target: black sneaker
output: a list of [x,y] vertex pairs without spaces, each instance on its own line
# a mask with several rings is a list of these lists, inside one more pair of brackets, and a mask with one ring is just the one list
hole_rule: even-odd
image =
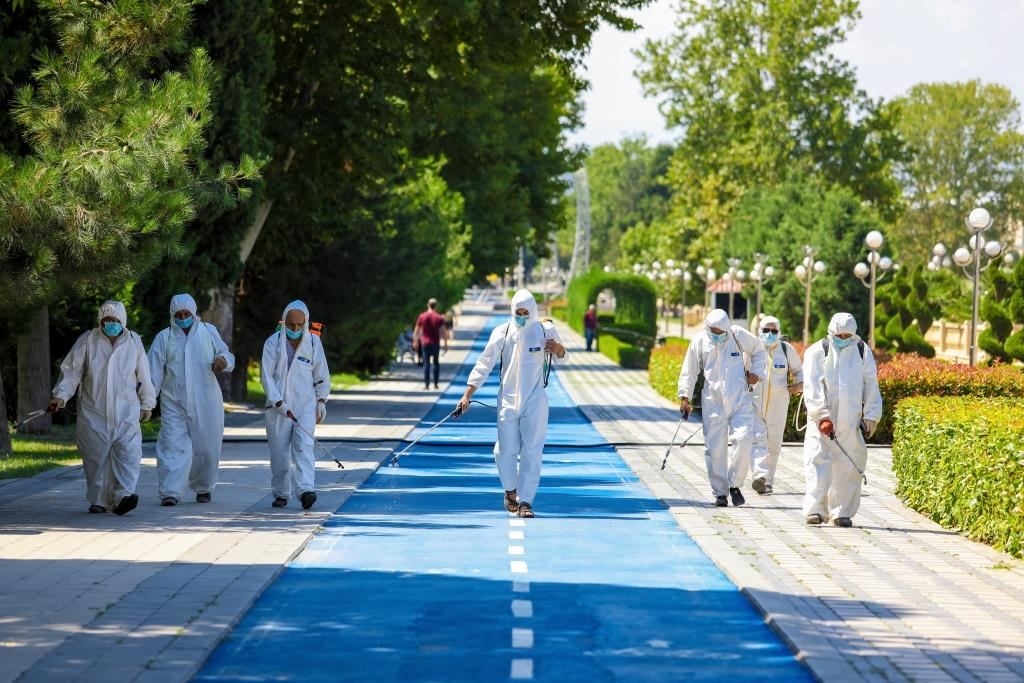
[[729,489],[730,494],[733,506],[741,506],[745,504],[745,499],[742,494],[739,488],[734,487]]
[[272,507],[277,508],[282,508],[288,505],[288,499],[283,497],[276,497],[272,503]]
[[715,507],[728,507],[728,501],[726,495],[716,496],[714,503]]
[[765,477],[756,477],[752,482],[752,488],[757,494],[762,495],[766,493],[767,484]]
[[196,496],[196,503],[210,503],[212,500],[212,494],[209,492],[199,492]]
[[840,517],[834,519],[833,523],[835,526],[847,528],[852,527],[852,519],[848,517]]
[[101,513],[106,513],[107,509],[103,506],[97,504],[93,504],[89,506],[88,511],[90,513],[96,514]]
[[308,491],[301,494],[300,499],[302,509],[307,510],[311,508],[316,503],[317,499],[317,494],[313,491]]
[[178,499],[172,496],[168,496],[161,499],[161,506],[168,506],[166,507],[174,506],[178,503]]
[[113,508],[113,512],[118,515],[123,515],[137,507],[139,498],[137,494],[132,493],[121,498],[117,505]]
[[822,524],[823,520],[822,515],[816,513],[812,513],[814,514],[807,515],[805,519],[807,525],[818,525]]

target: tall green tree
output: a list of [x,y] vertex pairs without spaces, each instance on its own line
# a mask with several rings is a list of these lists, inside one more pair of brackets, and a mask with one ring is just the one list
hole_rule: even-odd
[[194,3],[185,0],[125,1],[117,3],[70,3],[48,0],[40,2],[59,41],[59,49],[41,49],[30,81],[20,86],[11,111],[28,147],[0,152],[0,243],[4,248],[4,268],[0,273],[0,309],[6,314],[19,311],[34,323],[20,333],[19,368],[19,412],[32,409],[49,384],[49,349],[46,306],[66,291],[92,287],[114,289],[143,275],[162,255],[179,251],[183,229],[200,204],[235,200],[236,194],[222,190],[255,171],[248,163],[240,170],[225,165],[216,175],[202,163],[203,129],[207,120],[211,66],[204,51],[194,50],[181,70],[162,69],[159,65],[166,54],[179,49]]
[[737,257],[747,264],[753,263],[753,254],[760,252],[767,256],[767,263],[775,268],[775,275],[765,281],[762,289],[763,311],[780,319],[787,335],[799,339],[802,331],[805,297],[804,286],[793,273],[804,257],[804,245],[814,248],[814,259],[825,262],[826,270],[811,282],[810,330],[813,338],[824,335],[829,320],[836,311],[848,311],[856,317],[860,336],[867,337],[869,292],[852,273],[855,264],[864,259],[864,239],[869,231],[882,229],[882,219],[850,189],[833,184],[815,175],[792,172],[782,184],[749,190],[739,202],[731,227],[715,259],[720,263],[727,257]]
[[598,264],[629,266],[634,262],[628,258],[619,263],[624,255],[622,241],[627,231],[634,226],[645,225],[666,218],[669,212],[671,194],[664,178],[672,152],[671,146],[663,145],[649,147],[644,137],[626,139],[617,144],[602,145],[595,148],[586,160],[591,199],[591,261]]
[[908,209],[894,227],[890,237],[900,243],[906,262],[924,263],[930,258],[934,243],[943,242],[950,251],[967,242],[970,234],[965,225],[965,218],[976,205],[985,205],[995,219],[994,230],[1005,237],[1024,219],[1024,135],[1021,131],[1020,104],[1006,87],[973,80],[956,83],[924,83],[913,86],[905,96],[894,101],[901,111],[896,130],[908,144],[911,154],[896,165],[897,175],[907,199]]
[[638,73],[647,93],[662,100],[661,109],[670,128],[677,128],[683,133],[668,175],[678,201],[679,224],[688,223],[695,237],[714,246],[727,230],[733,209],[747,189],[780,183],[794,167],[805,168],[871,204],[884,217],[894,216],[898,209],[898,188],[891,174],[891,161],[901,155],[901,145],[893,130],[892,110],[859,90],[853,69],[833,54],[833,47],[843,41],[859,16],[857,0],[680,0],[674,34],[661,41],[648,41],[640,55],[644,63]]

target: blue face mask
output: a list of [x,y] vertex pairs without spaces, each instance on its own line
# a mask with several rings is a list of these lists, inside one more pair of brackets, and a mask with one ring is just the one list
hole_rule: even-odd
[[193,323],[193,316],[188,317],[183,319],[175,318],[174,321],[177,326],[183,330],[189,329]]
[[286,336],[289,340],[299,340],[303,334],[303,330],[294,331],[288,328],[285,328],[285,332]]
[[836,337],[832,337],[832,343],[837,349],[841,349],[845,348],[849,346],[856,341],[856,337],[852,336],[845,339],[843,339]]
[[708,333],[711,341],[713,345],[718,345],[726,341],[729,335],[728,332],[723,332],[720,334],[716,334],[709,331]]
[[778,342],[779,338],[779,332],[771,332],[769,333],[761,333],[760,337],[762,341],[765,345],[773,345]]
[[105,335],[109,337],[117,337],[122,333],[123,327],[121,323],[117,322],[104,322],[102,325],[102,329]]
[[519,327],[524,327],[529,319],[529,315],[523,316],[515,315],[514,320],[515,324]]

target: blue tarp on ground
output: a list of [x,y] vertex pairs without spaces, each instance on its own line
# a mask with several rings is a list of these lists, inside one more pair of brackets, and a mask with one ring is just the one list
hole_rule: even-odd
[[[382,467],[346,503],[258,601],[207,662],[196,680],[250,680],[456,682],[527,680],[559,682],[747,680],[803,681],[812,679],[736,588],[680,529],[660,501],[653,496],[573,404],[559,383],[557,369],[548,388],[552,412],[542,480],[534,505],[538,516],[523,523],[505,511],[491,451],[495,435],[495,411],[478,405],[460,419],[443,424],[402,457],[399,468]],[[410,439],[416,438],[452,411],[471,368],[468,363]],[[475,397],[493,406],[497,387],[497,371]],[[471,362],[487,340],[487,329],[476,341]]]

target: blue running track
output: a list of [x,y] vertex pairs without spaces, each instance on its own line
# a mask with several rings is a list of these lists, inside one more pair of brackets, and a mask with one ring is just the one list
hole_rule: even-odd
[[[679,527],[572,402],[559,383],[557,368],[548,387],[551,415],[541,485],[535,501],[536,519],[521,520],[505,512],[492,454],[495,411],[476,405],[457,421],[446,422],[406,454],[397,468],[382,467],[353,495],[262,596],[205,663],[196,681],[368,681],[384,683],[479,683],[514,680],[555,682],[812,681],[811,677],[749,603]],[[475,358],[486,341],[489,328],[476,341],[470,359],[412,437],[419,436],[453,410]],[[497,389],[497,371],[474,397],[493,406]]]

